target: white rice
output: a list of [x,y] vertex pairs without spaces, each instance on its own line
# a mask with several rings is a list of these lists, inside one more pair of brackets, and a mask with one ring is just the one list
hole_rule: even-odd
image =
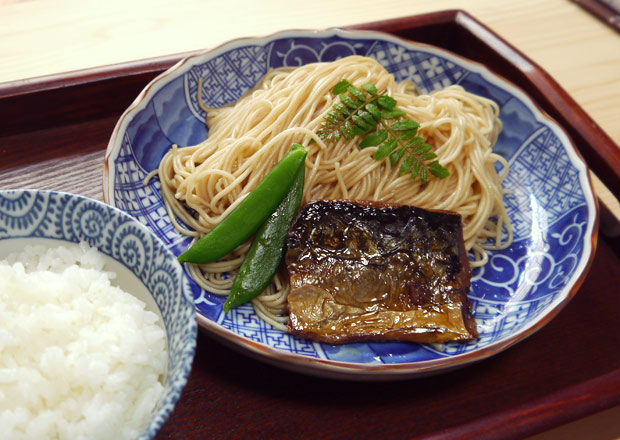
[[110,284],[114,274],[104,272],[104,257],[96,250],[83,244],[79,246],[48,249],[41,246],[26,247],[20,255],[12,255],[0,263],[0,439],[135,439],[147,423],[163,390],[162,383],[166,367],[166,335],[158,315],[145,309],[145,304],[132,295]]

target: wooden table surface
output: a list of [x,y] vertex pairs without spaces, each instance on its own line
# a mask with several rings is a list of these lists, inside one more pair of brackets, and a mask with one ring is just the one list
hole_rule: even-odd
[[[353,0],[228,0],[224,1],[194,0],[112,0],[102,1],[62,0],[0,0],[0,82],[23,82],[35,77],[209,48],[238,37],[263,35],[289,28],[321,28],[356,24],[446,9],[464,9],[535,61],[551,75],[616,143],[620,146],[620,34],[569,0],[533,0],[509,1],[485,0],[455,1],[391,0],[387,1]],[[606,440],[620,438],[620,408],[613,408],[604,412],[536,436],[537,440],[562,438],[586,438]],[[620,206],[614,196],[595,180],[595,188],[600,198],[620,219]]]

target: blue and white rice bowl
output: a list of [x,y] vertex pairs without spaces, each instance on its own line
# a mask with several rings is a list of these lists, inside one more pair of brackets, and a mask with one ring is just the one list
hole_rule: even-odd
[[190,240],[175,231],[166,213],[156,177],[146,187],[141,183],[147,174],[157,168],[159,161],[172,145],[186,146],[198,144],[208,136],[204,112],[198,104],[198,79],[202,77],[202,96],[208,106],[217,107],[233,102],[257,83],[269,68],[300,65],[320,61],[331,61],[351,54],[376,58],[397,80],[412,79],[425,93],[454,84],[499,103],[503,128],[495,148],[512,166],[503,186],[510,191],[504,201],[515,232],[514,242],[508,249],[491,252],[489,264],[475,271],[469,296],[481,337],[467,343],[423,344],[389,342],[377,343],[360,343],[332,346],[301,339],[275,329],[258,318],[249,303],[226,314],[222,310],[224,298],[206,291],[191,283],[199,324],[210,333],[264,360],[290,369],[323,376],[374,380],[430,374],[491,356],[525,338],[549,322],[573,296],[583,281],[593,257],[596,241],[597,207],[586,166],[566,132],[537,106],[524,92],[479,64],[439,48],[407,41],[383,33],[360,31],[327,30],[282,32],[264,38],[240,39],[183,60],[151,82],[118,121],[105,155],[104,194],[106,201],[137,218],[162,239],[168,248],[177,255],[187,248]]
[[171,251],[152,233],[143,225],[130,216],[116,208],[86,197],[60,192],[32,190],[1,190],[0,195],[0,260],[11,254],[18,253],[28,246],[40,246],[51,248],[82,245],[97,249],[105,262],[104,271],[112,271],[116,277],[112,283],[146,303],[146,309],[161,316],[166,336],[167,362],[162,394],[147,424],[140,435],[139,439],[152,439],[171,414],[180,396],[189,376],[195,352],[197,329],[192,292],[188,279]]

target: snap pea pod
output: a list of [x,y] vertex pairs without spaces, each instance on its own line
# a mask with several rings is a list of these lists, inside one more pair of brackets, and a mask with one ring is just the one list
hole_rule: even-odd
[[246,240],[263,224],[276,209],[288,192],[296,177],[300,168],[305,166],[304,164],[307,153],[303,146],[295,143],[291,149],[272,169],[231,213],[211,231],[202,237],[187,250],[177,258],[179,262],[206,263],[216,261],[229,253]]
[[291,188],[276,210],[264,224],[260,227],[232,285],[231,291],[223,307],[226,313],[232,308],[245,303],[259,295],[271,282],[277,270],[283,256],[287,232],[301,204],[303,192],[305,173],[305,168],[303,165],[299,170],[296,178]]

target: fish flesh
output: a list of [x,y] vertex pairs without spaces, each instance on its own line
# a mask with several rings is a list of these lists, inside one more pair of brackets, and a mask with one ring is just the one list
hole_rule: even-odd
[[303,206],[288,232],[285,262],[289,274],[291,290],[288,296],[289,319],[288,328],[290,333],[309,339],[330,344],[337,344],[364,341],[398,340],[424,343],[471,340],[478,336],[476,325],[467,296],[470,289],[471,271],[463,240],[461,215],[452,212],[429,210],[411,206],[364,201],[341,200],[337,201],[319,200]]

